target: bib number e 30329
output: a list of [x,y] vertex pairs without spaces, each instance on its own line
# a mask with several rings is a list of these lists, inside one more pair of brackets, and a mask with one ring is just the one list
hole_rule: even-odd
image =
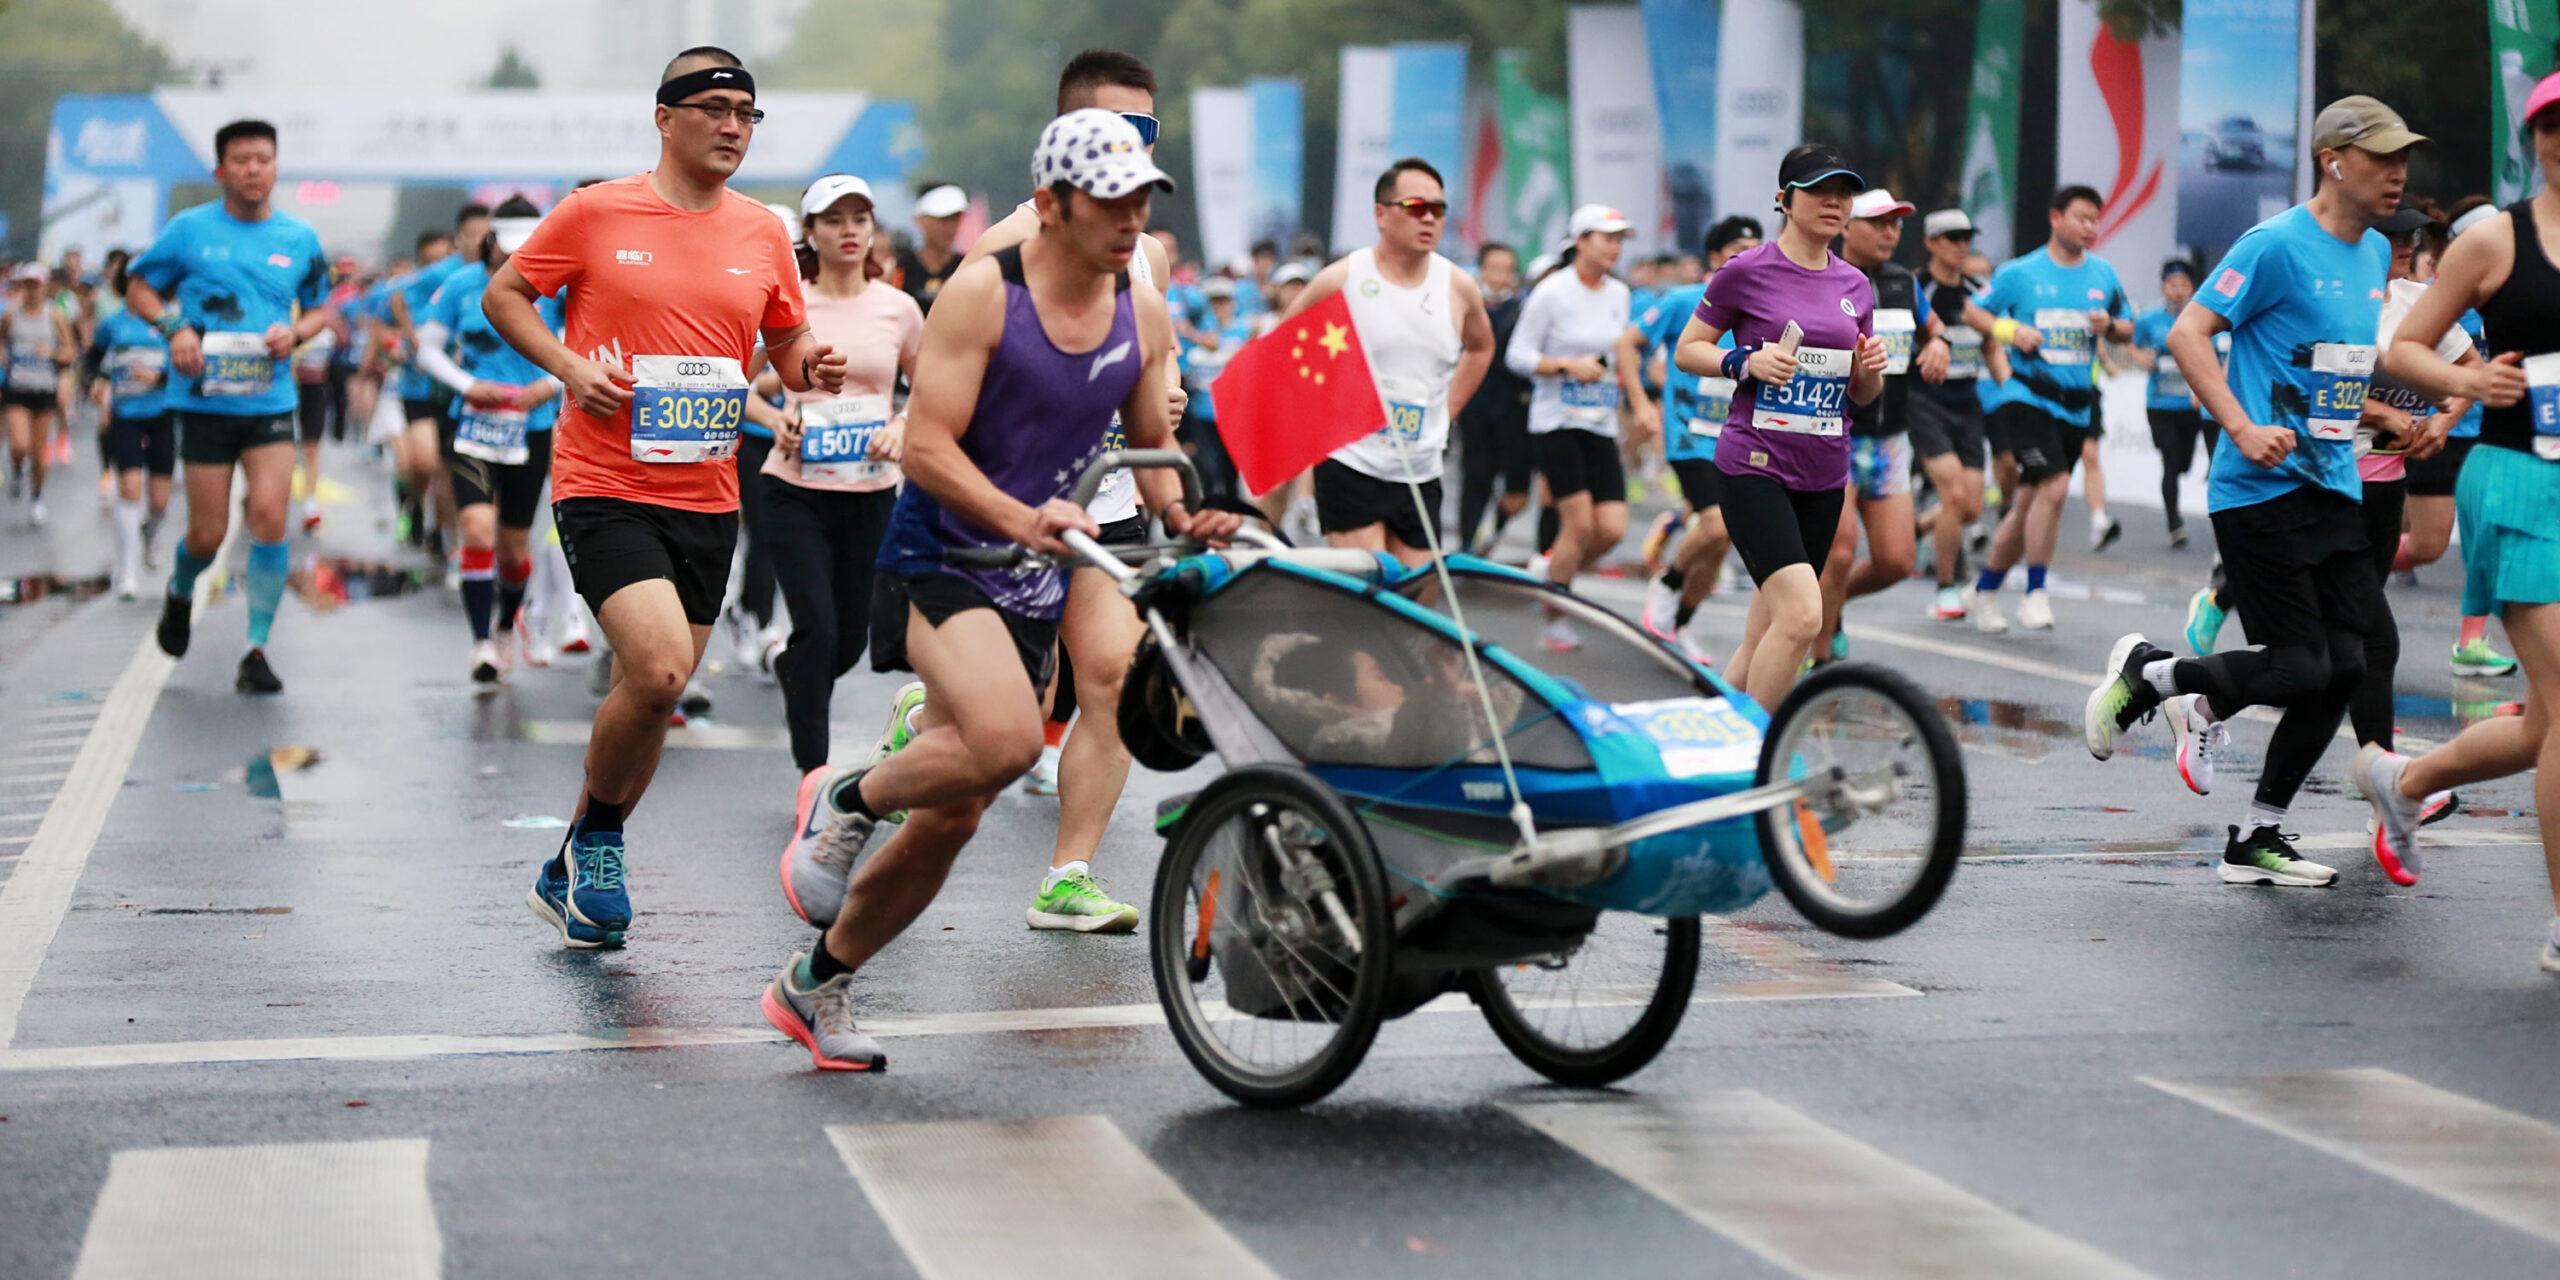
[[2370,344],[2316,343],[2313,348],[2309,408],[2306,417],[2310,434],[2315,440],[2352,443],[2375,365],[2378,348]]
[[642,355],[631,358],[635,382],[631,407],[631,457],[645,463],[671,464],[723,460],[735,454],[749,390],[739,361],[721,357]]

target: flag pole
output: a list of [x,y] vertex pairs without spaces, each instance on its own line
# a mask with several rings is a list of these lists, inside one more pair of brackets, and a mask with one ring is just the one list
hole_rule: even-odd
[[1399,431],[1395,435],[1409,493],[1417,509],[1426,544],[1452,618],[1461,633],[1461,647],[1492,737],[1492,743],[1511,801],[1510,815],[1525,845],[1538,839],[1532,811],[1525,802],[1507,746],[1507,733],[1494,706],[1477,651],[1477,636],[1467,624],[1454,582],[1448,570],[1438,528],[1438,513],[1429,510],[1410,457],[1411,443]]

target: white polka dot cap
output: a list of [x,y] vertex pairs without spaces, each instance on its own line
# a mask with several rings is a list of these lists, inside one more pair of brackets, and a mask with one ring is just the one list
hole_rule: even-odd
[[1031,167],[1035,186],[1044,188],[1062,181],[1099,199],[1118,199],[1148,185],[1167,191],[1175,190],[1175,182],[1153,163],[1135,127],[1115,113],[1087,107],[1059,116],[1044,129]]

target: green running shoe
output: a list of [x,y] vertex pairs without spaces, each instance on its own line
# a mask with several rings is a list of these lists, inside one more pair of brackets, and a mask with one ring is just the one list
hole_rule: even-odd
[[1046,883],[1025,915],[1028,926],[1035,930],[1059,930],[1086,933],[1102,932],[1126,933],[1134,931],[1140,918],[1136,907],[1113,900],[1102,879],[1091,874],[1082,863],[1073,863],[1067,872]]
[[2452,673],[2459,676],[2498,677],[2511,674],[2517,667],[2516,661],[2492,648],[2482,637],[2457,646],[2451,651],[2450,666]]
[[[900,687],[894,697],[887,723],[864,765],[866,770],[877,765],[912,742],[915,736],[912,723],[925,701],[925,686],[920,682],[910,681]],[[903,824],[909,816],[908,810],[901,810],[884,816],[883,821],[894,824]]]
[[2325,887],[2335,883],[2337,872],[2332,868],[2301,858],[2292,843],[2294,837],[2270,827],[2257,828],[2244,838],[2236,825],[2230,827],[2225,856],[2219,867],[2220,878],[2226,884],[2289,887]]
[[2214,653],[2226,617],[2225,611],[2217,601],[2214,588],[2208,587],[2197,591],[2191,599],[2185,629],[2185,637],[2192,651],[2200,658]]

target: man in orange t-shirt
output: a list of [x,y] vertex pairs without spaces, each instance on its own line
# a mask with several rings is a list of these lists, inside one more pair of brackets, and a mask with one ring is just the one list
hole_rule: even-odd
[[[759,120],[753,79],[732,53],[703,46],[682,52],[666,67],[656,98],[662,158],[651,172],[571,192],[490,282],[482,298],[485,315],[512,346],[561,381],[569,398],[554,433],[554,520],[579,592],[596,616],[615,654],[614,684],[596,714],[586,758],[586,785],[561,854],[545,864],[526,900],[575,949],[619,946],[632,915],[624,883],[623,819],[648,785],[662,751],[670,716],[702,653],[724,595],[739,526],[735,452],[749,387],[744,372],[761,334],[776,373],[791,390],[840,391],[846,359],[810,336],[798,271],[782,225],[760,204],[727,189]],[[534,303],[567,289],[566,342],[549,332]]]

